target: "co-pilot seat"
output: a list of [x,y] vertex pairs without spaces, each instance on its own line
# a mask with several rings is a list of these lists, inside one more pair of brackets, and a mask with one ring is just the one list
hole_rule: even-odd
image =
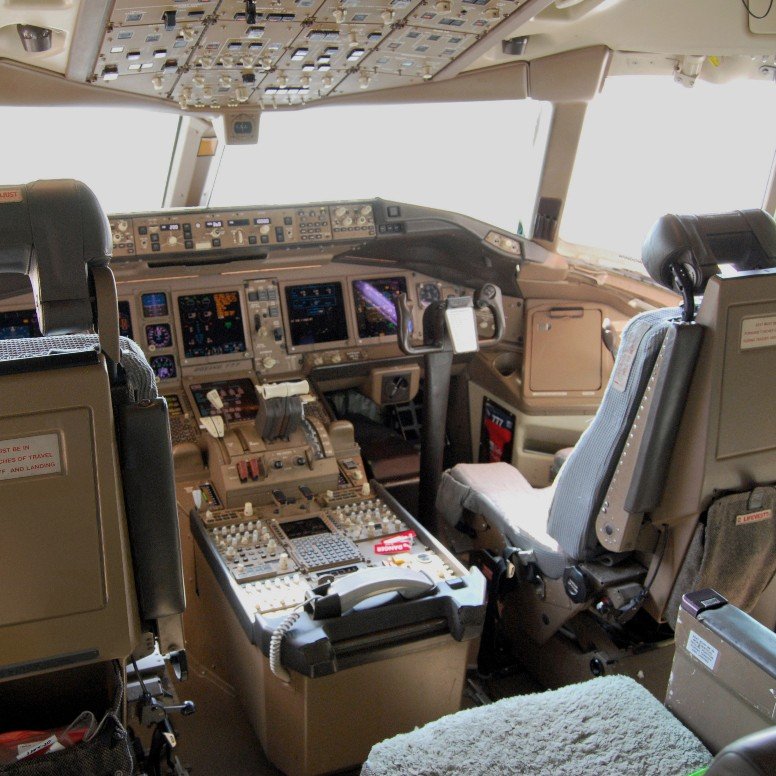
[[[500,535],[508,572],[534,583],[521,600],[520,625],[533,640],[542,644],[579,611],[592,608],[605,619],[626,622],[643,604],[656,620],[676,613],[678,597],[666,611],[674,583],[691,544],[702,553],[707,550],[697,525],[716,494],[747,491],[775,480],[776,421],[771,407],[776,383],[776,233],[776,221],[763,211],[741,211],[710,216],[664,216],[654,227],[644,246],[644,265],[656,282],[683,293],[684,308],[649,311],[634,318],[624,331],[613,371],[599,410],[550,488],[533,489],[516,469],[507,463],[459,465],[444,474],[436,506],[450,524],[481,538]],[[758,597],[773,574],[772,567],[759,576],[758,590],[742,590],[746,585],[723,570],[712,582],[735,603]],[[767,514],[774,505],[774,488],[760,488],[742,512]],[[697,568],[682,577],[685,591],[697,583]],[[696,316],[694,296],[705,294]],[[721,265],[731,265],[736,272],[719,273]],[[763,541],[773,542],[763,521]],[[728,519],[721,535],[735,530]],[[776,562],[776,545],[768,562]],[[700,562],[702,572],[714,573]]]
[[[153,374],[138,346],[119,335],[115,284],[108,266],[111,244],[108,222],[92,192],[78,181],[43,181],[7,188],[0,212],[0,273],[28,274],[32,285],[42,338],[0,341],[0,680],[0,718],[3,730],[64,724],[103,677],[116,677],[109,663],[151,653],[157,640],[163,653],[183,649],[181,618],[184,600],[172,462],[165,402],[157,397]],[[18,702],[35,694],[15,691],[19,687],[45,689],[46,703],[22,710]],[[63,696],[73,694],[72,706]]]

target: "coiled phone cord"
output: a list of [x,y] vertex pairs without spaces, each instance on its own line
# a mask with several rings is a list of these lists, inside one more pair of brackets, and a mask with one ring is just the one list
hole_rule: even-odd
[[271,636],[269,650],[269,663],[270,669],[275,676],[285,683],[289,683],[291,679],[290,675],[281,662],[281,647],[283,638],[293,627],[302,614],[303,604],[298,606],[276,627]]

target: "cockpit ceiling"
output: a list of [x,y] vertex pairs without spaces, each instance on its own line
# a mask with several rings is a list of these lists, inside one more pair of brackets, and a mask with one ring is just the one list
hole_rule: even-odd
[[[691,54],[772,59],[776,19],[754,20],[733,0],[113,0],[0,0],[0,57],[63,75],[72,81],[91,84],[98,90],[159,100],[184,110],[210,112],[244,106],[263,108],[284,107],[451,79],[462,71],[598,45],[617,51],[644,52],[677,57]],[[50,29],[50,47],[42,51],[25,51],[17,27],[20,23]],[[525,35],[528,43],[523,54],[504,53],[502,40]]]

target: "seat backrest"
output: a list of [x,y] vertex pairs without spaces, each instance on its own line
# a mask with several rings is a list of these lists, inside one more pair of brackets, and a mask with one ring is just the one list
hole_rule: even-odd
[[[183,648],[179,622],[183,597],[171,454],[164,402],[156,396],[154,375],[137,345],[119,336],[115,285],[108,264],[111,241],[108,222],[93,194],[77,181],[42,181],[10,189],[17,196],[5,198],[0,211],[0,273],[24,273],[31,279],[42,338],[0,341],[0,584],[0,681],[141,653],[154,645],[145,634],[173,633],[165,647]],[[134,452],[155,475],[153,515],[146,500],[138,496],[132,454],[139,441],[127,430],[136,414],[155,408],[150,442]],[[161,565],[155,573],[146,573],[151,561]]]
[[556,540],[570,558],[584,561],[600,551],[595,529],[596,519],[623,452],[646,389],[667,334],[681,318],[681,309],[669,308],[642,313],[630,321],[623,333],[612,373],[599,409],[560,471],[548,519],[548,534]]
[[[651,276],[666,286],[677,285],[684,298],[684,308],[648,312],[634,318],[625,330],[605,396],[594,419],[560,472],[549,516],[548,531],[572,560],[589,560],[605,551],[621,554],[636,549],[646,516],[663,510],[665,486],[673,483],[692,503],[697,517],[699,491],[687,488],[687,481],[679,482],[669,465],[678,437],[685,454],[697,461],[700,441],[706,439],[707,430],[694,422],[693,432],[677,435],[687,400],[713,402],[722,397],[720,430],[727,434],[720,459],[771,447],[763,427],[751,414],[753,406],[764,410],[761,393],[743,378],[741,359],[753,363],[743,337],[756,337],[756,329],[770,326],[769,315],[776,314],[776,296],[771,296],[768,267],[776,266],[776,222],[764,211],[747,211],[700,217],[666,216],[657,223],[645,244],[644,259]],[[729,487],[742,487],[768,476],[761,466],[747,470],[747,477],[741,477],[740,465],[726,461],[721,468],[738,474],[720,478]],[[727,389],[695,377],[697,358],[701,374],[723,367],[725,351],[739,377],[728,376]],[[742,318],[740,291],[734,298],[720,290],[731,284],[751,286],[744,294],[758,300]],[[730,264],[740,271],[735,278],[718,278],[719,264]],[[695,295],[705,291],[709,286],[695,323]],[[705,494],[711,493],[711,481],[700,487]],[[755,323],[743,323],[750,315]]]

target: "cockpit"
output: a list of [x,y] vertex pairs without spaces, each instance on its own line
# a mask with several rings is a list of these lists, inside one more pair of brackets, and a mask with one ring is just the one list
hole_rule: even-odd
[[776,413],[776,141],[776,12],[762,0],[437,0],[272,0],[0,2],[0,429],[0,774],[408,775],[618,773],[764,776],[776,772],[773,683],[776,678]]

